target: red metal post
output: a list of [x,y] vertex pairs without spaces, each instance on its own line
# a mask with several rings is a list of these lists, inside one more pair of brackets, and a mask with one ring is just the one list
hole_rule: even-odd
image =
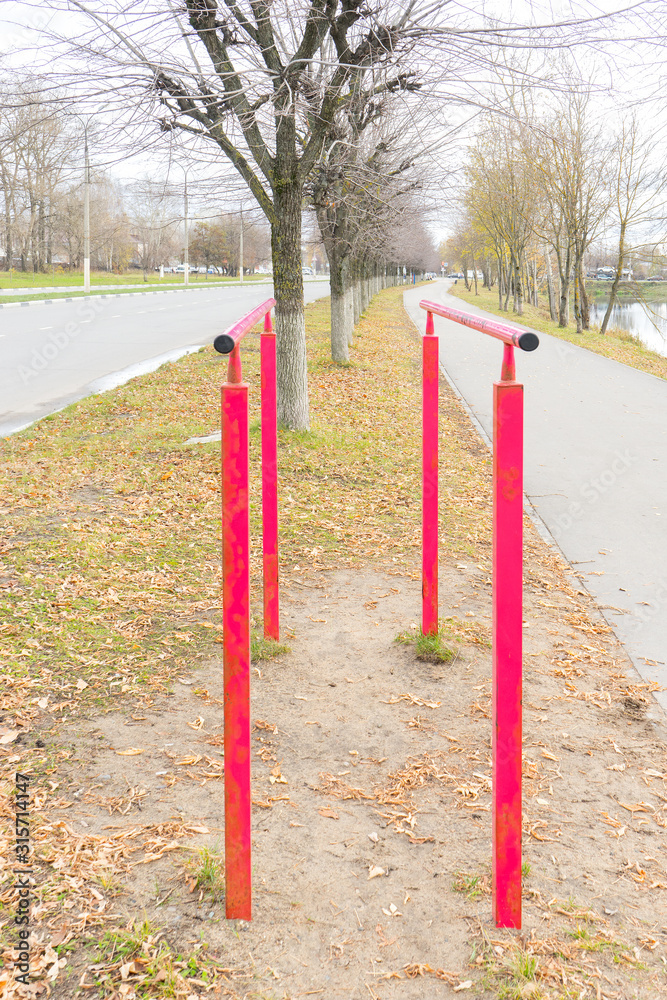
[[422,468],[422,633],[434,635],[438,634],[438,338],[434,333],[433,313],[427,312],[426,335],[422,338],[423,350],[423,388],[422,411],[423,443]]
[[263,556],[264,604],[264,637],[279,640],[278,536],[277,457],[277,404],[276,381],[276,339],[271,320],[271,314],[269,310],[265,315],[264,330],[261,336],[261,409]]
[[[249,528],[249,489],[248,385],[230,380],[222,386],[222,493],[223,591],[225,806],[226,918],[251,919],[251,798],[250,775],[250,684],[249,565],[250,551]],[[230,359],[229,376],[233,379],[241,376],[237,345]]]
[[513,348],[505,343],[501,381],[494,383],[493,518],[493,876],[493,905],[495,926],[521,928],[522,754],[522,581],[523,483],[523,385],[515,381]]

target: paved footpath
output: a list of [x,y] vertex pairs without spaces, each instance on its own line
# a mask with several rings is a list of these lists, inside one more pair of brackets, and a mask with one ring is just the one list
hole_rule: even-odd
[[[643,678],[667,685],[667,382],[540,332],[540,347],[532,354],[516,351],[517,379],[525,384],[525,493],[568,561],[579,571]],[[500,375],[502,344],[487,336],[436,316],[435,331],[440,337],[440,365],[490,439],[492,432],[492,384]],[[451,282],[441,281],[406,292],[404,306],[423,334],[426,315],[418,303],[423,298],[503,321],[446,293]],[[667,691],[656,694],[661,704],[667,709]]]

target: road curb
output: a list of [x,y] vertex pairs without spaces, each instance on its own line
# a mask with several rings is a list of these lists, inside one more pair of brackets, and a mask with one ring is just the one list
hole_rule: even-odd
[[[4,309],[16,307],[24,307],[32,305],[51,305],[61,302],[70,303],[76,301],[84,301],[90,299],[99,299],[123,297],[130,295],[156,295],[173,293],[217,290],[226,288],[253,287],[259,287],[273,284],[269,280],[259,282],[236,282],[225,284],[217,284],[190,286],[184,286],[173,288],[162,288],[146,290],[136,289],[128,289],[124,291],[112,292],[106,292],[99,294],[88,294],[47,299],[26,300],[19,302],[4,303],[0,302],[0,309]],[[328,277],[312,279],[314,281],[328,281]]]
[[[44,299],[27,300],[18,302],[4,303],[0,302],[0,309],[4,309],[16,307],[24,307],[34,305],[51,305],[62,302],[69,303],[77,301],[85,301],[91,299],[100,299],[124,297],[131,295],[157,295],[189,291],[209,290],[243,286],[241,282],[223,285],[219,284],[212,284],[208,286],[193,286],[173,288],[153,289],[149,290],[131,289],[125,291],[90,294]],[[246,287],[253,287],[260,286],[270,282],[254,282]]]

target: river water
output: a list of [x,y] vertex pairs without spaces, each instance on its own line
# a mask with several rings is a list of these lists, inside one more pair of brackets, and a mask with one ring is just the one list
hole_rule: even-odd
[[[658,353],[667,356],[667,301],[654,301],[646,303],[625,301],[614,304],[609,326],[626,330],[638,338],[645,346]],[[591,306],[591,327],[601,325],[608,305],[608,300],[596,300]]]

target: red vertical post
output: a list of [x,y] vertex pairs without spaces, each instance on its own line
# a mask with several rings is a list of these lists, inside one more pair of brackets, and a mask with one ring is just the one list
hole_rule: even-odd
[[277,402],[276,379],[276,339],[269,310],[265,315],[264,330],[261,336],[261,411],[263,558],[264,606],[264,637],[279,640],[278,540],[277,454]]
[[422,338],[423,352],[423,390],[422,409],[423,447],[422,462],[422,633],[434,635],[438,633],[438,338],[434,333],[433,313],[427,312],[426,335]]
[[224,678],[225,828],[226,918],[251,919],[251,799],[250,776],[250,683],[249,566],[250,549],[249,530],[249,489],[248,386],[240,382],[240,360],[230,357],[229,381],[222,386],[222,533]]
[[493,905],[495,926],[521,928],[522,749],[522,573],[523,489],[523,385],[515,381],[513,348],[505,344],[501,381],[494,383],[493,501],[493,882]]

